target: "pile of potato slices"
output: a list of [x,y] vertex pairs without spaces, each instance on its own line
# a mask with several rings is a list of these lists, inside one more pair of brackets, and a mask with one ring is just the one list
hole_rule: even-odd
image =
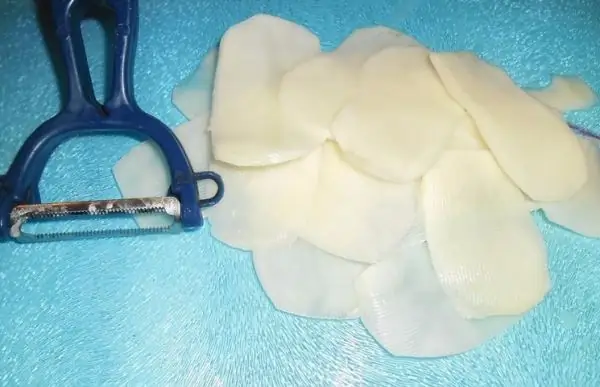
[[[505,330],[540,302],[550,289],[546,246],[531,212],[541,208],[548,220],[587,237],[600,237],[600,154],[594,140],[575,135],[561,115],[564,111],[588,108],[596,103],[596,95],[580,78],[556,75],[547,88],[527,90],[516,85],[505,71],[469,52],[434,52],[407,35],[383,26],[356,29],[335,51],[322,52],[319,39],[306,28],[275,16],[257,15],[227,29],[218,48],[208,53],[197,70],[173,90],[173,102],[189,120],[175,129],[196,171],[212,169],[225,179],[224,200],[206,212],[213,237],[234,248],[250,251],[260,283],[277,309],[301,316],[319,318],[359,318],[375,340],[395,356],[436,357],[466,352]],[[124,197],[161,196],[168,190],[169,176],[161,156],[150,142],[137,145],[114,166],[114,174]],[[137,218],[140,227],[159,226],[170,220],[161,218]],[[210,195],[211,187],[201,187],[201,194]]]

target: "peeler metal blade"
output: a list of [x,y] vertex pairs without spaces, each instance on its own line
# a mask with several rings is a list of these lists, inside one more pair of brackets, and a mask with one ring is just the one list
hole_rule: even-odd
[[[19,205],[12,210],[10,217],[11,222],[10,235],[16,242],[29,243],[84,239],[110,238],[161,233],[177,233],[183,230],[179,221],[180,219],[181,204],[176,197],[149,197],[141,198],[64,202],[55,203]],[[105,217],[135,214],[162,214],[169,215],[173,220],[172,224],[166,226],[149,228],[114,228],[103,230],[93,230],[32,233],[24,231],[23,226],[32,221],[42,221],[75,220],[85,218]]]

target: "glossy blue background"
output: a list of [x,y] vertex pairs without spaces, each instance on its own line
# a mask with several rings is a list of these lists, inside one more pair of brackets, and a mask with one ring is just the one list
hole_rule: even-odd
[[[207,229],[186,235],[34,245],[0,244],[0,385],[88,386],[107,385],[305,386],[600,386],[600,243],[539,222],[549,245],[553,290],[544,302],[508,333],[467,354],[439,360],[420,361],[389,357],[365,332],[359,322],[312,321],[276,312],[260,289],[248,256],[211,240]],[[198,65],[203,54],[216,43],[227,27],[259,12],[275,14],[308,26],[322,39],[325,48],[333,48],[356,27],[382,24],[403,29],[434,49],[473,49],[488,59],[505,67],[520,84],[531,86],[547,84],[551,73],[578,74],[600,91],[600,5],[595,0],[480,0],[439,1],[433,0],[307,0],[202,0],[140,0],[140,37],[136,66],[136,91],[140,105],[173,127],[184,119],[169,101],[172,88]],[[5,169],[28,133],[58,110],[59,100],[54,76],[37,27],[31,0],[1,0],[0,9],[0,171]],[[118,138],[79,138],[62,145],[49,164],[43,178],[43,200],[103,198],[119,195],[109,169],[135,142]],[[103,39],[98,23],[86,22],[83,27],[95,83],[102,95],[103,69]],[[575,122],[600,132],[600,107],[569,116]]]

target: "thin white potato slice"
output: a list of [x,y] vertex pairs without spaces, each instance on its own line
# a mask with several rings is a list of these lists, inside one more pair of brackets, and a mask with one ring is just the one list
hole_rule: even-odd
[[308,214],[307,225],[299,235],[308,242],[329,253],[346,259],[370,263],[378,261],[383,253],[396,244],[406,233],[414,221],[418,196],[416,183],[396,184],[382,181],[357,171],[344,161],[337,146],[329,141],[324,145],[318,185],[312,206]]
[[212,164],[211,169],[222,176],[226,192],[219,205],[204,210],[210,222],[212,235],[222,242],[238,249],[251,250],[265,247],[288,237],[290,232],[294,232],[305,224],[306,214],[312,203],[317,185],[321,158],[321,149],[319,148],[308,155],[296,160],[268,167],[238,167],[218,162]]
[[378,26],[355,29],[335,51],[336,55],[340,56],[344,61],[355,66],[361,66],[368,58],[382,50],[393,46],[404,47],[421,47],[421,45],[413,38],[400,32],[384,26]]
[[341,111],[332,124],[332,133],[350,162],[356,167],[370,174],[385,180],[402,183],[418,179],[434,164],[441,152],[450,141],[455,129],[469,119],[463,109],[448,95],[429,61],[429,51],[421,47],[393,47],[382,50],[368,59],[362,69],[359,88],[355,98]]
[[253,255],[254,266],[261,285],[269,298],[277,309],[300,316],[316,318],[356,318],[358,305],[354,285],[355,278],[368,266],[363,264],[346,260],[329,254],[301,239],[297,239],[291,243],[280,243],[270,247],[254,250]]
[[324,132],[329,134],[330,127],[334,117],[347,100],[354,92],[359,71],[338,59],[334,53],[322,53],[301,64],[283,76],[279,97],[282,118],[286,126],[299,133]]
[[547,218],[552,222],[560,225],[575,232],[588,237],[600,238],[600,149],[599,151],[597,140],[593,140],[580,138],[580,141],[586,155],[589,177],[585,185],[572,197],[563,201],[557,202],[553,202],[539,203]]
[[[163,155],[159,148],[152,142],[147,141],[134,147],[113,166],[113,174],[122,195],[125,198],[154,197],[167,195],[171,180],[169,171]],[[203,171],[209,168],[210,152],[209,139],[206,129],[208,122],[208,116],[201,113],[190,121],[186,122],[174,129],[174,133],[181,143],[194,171]],[[160,214],[136,214],[135,219],[138,226],[143,228],[167,226],[173,222],[173,218],[169,216]]]
[[584,156],[576,137],[565,122],[552,110],[519,88],[503,70],[480,59],[472,53],[459,52],[455,53],[431,53],[431,60],[450,94],[463,106],[476,122],[479,132],[501,167],[522,191],[535,201],[554,201],[563,200],[571,196],[581,188],[587,178],[586,166]]
[[416,224],[398,248],[393,251],[393,256],[371,266],[359,276],[356,285],[359,307],[359,314],[364,325],[374,338],[393,355],[413,357],[439,357],[463,353],[480,345],[503,331],[521,318],[521,316],[493,317],[482,319],[465,319],[456,310],[450,299],[440,285],[439,280],[431,264],[431,259],[421,224]]
[[216,160],[240,166],[263,166],[293,160],[306,155],[318,147],[328,137],[328,133],[320,128],[313,131],[297,130],[295,126],[284,125],[280,116],[278,97],[280,83],[284,74],[306,60],[320,53],[320,43],[317,37],[305,28],[283,19],[266,15],[256,15],[228,29],[221,41],[219,48],[219,56],[215,77],[210,131],[212,132],[213,152]]
[[551,83],[547,87],[540,89],[533,89],[527,90],[528,94],[548,106],[562,112],[576,110],[586,109],[594,105],[598,102],[597,96],[591,88],[580,78],[571,76],[553,76]]
[[172,95],[172,102],[183,115],[190,120],[199,115],[203,115],[210,111],[211,107],[214,78],[217,64],[218,52],[216,49],[212,49],[206,54],[198,68],[178,85],[174,89]]
[[531,215],[523,194],[500,169],[491,153],[487,151],[446,151],[436,165],[423,177],[421,189],[425,228],[433,265],[440,279],[441,285],[463,317],[474,318],[502,315],[513,315],[525,313],[542,300],[550,286],[545,243]]
[[418,43],[409,37],[386,27],[362,28],[351,34],[334,52],[323,52],[298,65],[283,76],[279,93],[282,116],[285,125],[291,127],[294,132],[329,132],[331,124],[335,116],[356,90],[361,67],[370,56],[387,47],[394,46],[418,46]]
[[472,119],[465,119],[461,125],[456,128],[447,149],[454,150],[484,149],[487,149],[487,146],[480,135],[476,126]]

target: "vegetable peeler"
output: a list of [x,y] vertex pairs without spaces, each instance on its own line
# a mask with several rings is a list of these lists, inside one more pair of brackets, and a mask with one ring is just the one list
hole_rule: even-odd
[[[138,0],[99,0],[100,5],[111,9],[116,19],[114,54],[112,66],[112,76],[106,102],[100,105],[94,94],[80,27],[84,11],[89,10],[94,0],[51,0],[52,18],[60,46],[60,53],[67,75],[67,88],[66,103],[59,113],[40,125],[24,142],[6,173],[0,176],[0,241],[40,242],[93,237],[117,237],[162,232],[175,232],[192,230],[203,226],[202,208],[213,206],[219,202],[224,192],[223,181],[219,175],[211,171],[194,172],[181,144],[169,127],[141,109],[135,101],[133,90],[133,63],[138,31]],[[42,173],[52,153],[60,143],[72,137],[97,134],[116,134],[153,141],[163,153],[171,176],[169,192],[163,197],[121,199],[52,203],[40,203],[39,184]],[[28,233],[23,230],[23,225],[32,220],[50,220],[138,213],[163,213],[171,216],[174,220],[172,225],[158,228],[138,228],[50,233]],[[217,188],[213,198],[199,199],[197,183],[202,180],[209,180],[215,183]]]

